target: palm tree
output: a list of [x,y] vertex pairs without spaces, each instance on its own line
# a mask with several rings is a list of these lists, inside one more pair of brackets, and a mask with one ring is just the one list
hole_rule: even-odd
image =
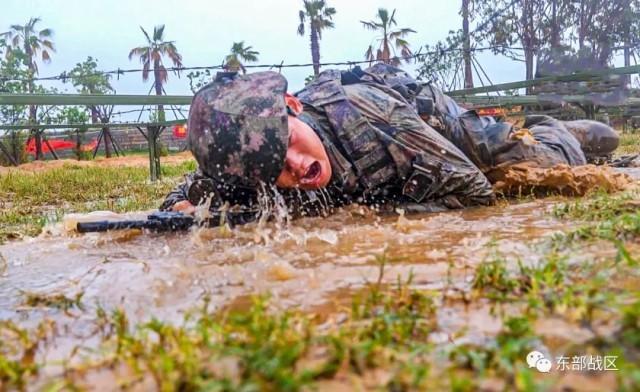
[[36,32],[35,25],[42,20],[39,18],[31,18],[26,25],[11,25],[9,31],[0,34],[1,37],[7,40],[8,46],[6,53],[7,57],[11,55],[12,50],[19,49],[23,50],[27,57],[27,65],[34,75],[38,74],[38,68],[35,61],[40,53],[42,61],[46,63],[50,62],[50,51],[55,53],[55,48],[53,43],[50,39],[53,35],[53,30],[48,28]]
[[375,32],[380,32],[382,37],[378,38],[380,45],[374,58],[374,50],[373,45],[370,45],[365,53],[365,57],[369,62],[378,61],[398,66],[401,63],[396,54],[396,49],[399,49],[402,57],[407,61],[412,54],[408,43],[404,38],[410,33],[415,33],[414,29],[406,28],[400,28],[392,31],[392,26],[398,26],[395,17],[396,10],[394,9],[390,17],[388,10],[384,8],[379,8],[377,15],[378,20],[367,21],[361,21],[364,27]]
[[[170,59],[175,67],[182,67],[182,57],[178,52],[176,47],[173,41],[165,41],[163,36],[165,25],[154,26],[152,39],[144,28],[140,27],[147,41],[147,45],[133,48],[128,55],[130,61],[135,56],[139,57],[140,61],[143,65],[142,77],[144,82],[148,80],[151,67],[153,67],[154,80],[154,84],[156,95],[162,95],[163,91],[163,85],[168,79],[168,72],[163,63],[163,57],[166,56]],[[163,105],[158,105],[158,120],[162,122],[165,119],[164,114]]]
[[226,56],[224,68],[228,71],[239,72],[237,71],[242,70],[243,74],[247,72],[242,62],[254,62],[258,61],[259,51],[252,50],[252,46],[244,47],[244,41],[240,42],[234,42],[231,48],[231,53]]
[[334,24],[331,19],[336,12],[335,8],[326,6],[325,0],[303,0],[304,10],[299,10],[299,15],[300,23],[296,32],[303,37],[305,33],[305,23],[308,18],[309,24],[310,42],[314,74],[316,77],[319,73],[320,64],[319,66],[320,56],[319,41],[322,37],[322,30],[329,28],[334,28]]
[[[29,73],[32,77],[38,74],[38,67],[35,59],[40,55],[41,59],[44,63],[50,62],[50,52],[55,52],[55,48],[51,39],[54,30],[47,28],[37,31],[35,27],[41,20],[40,18],[30,18],[27,24],[23,25],[14,24],[10,26],[10,30],[1,34],[0,37],[6,39],[8,43],[8,47],[6,51],[6,57],[11,56],[14,50],[24,51],[25,57],[25,65],[29,68]],[[42,150],[42,131],[33,128],[30,133],[35,137],[36,153],[36,160],[42,159],[43,155]],[[35,124],[37,117],[37,105],[29,105],[29,123]],[[35,89],[35,85],[32,79],[28,84],[28,92],[33,93]]]

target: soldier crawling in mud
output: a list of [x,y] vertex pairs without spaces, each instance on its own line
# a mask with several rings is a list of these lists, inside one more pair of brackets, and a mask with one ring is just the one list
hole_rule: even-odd
[[547,117],[529,119],[529,131],[536,142],[517,136],[517,131],[510,126],[479,118],[473,111],[464,111],[436,89],[420,86],[399,69],[380,64],[364,72],[358,68],[351,71],[327,70],[294,96],[286,94],[287,81],[275,72],[263,72],[246,75],[219,74],[215,81],[197,92],[193,99],[188,122],[190,148],[200,168],[168,195],[160,209],[190,213],[212,193],[216,196],[211,209],[227,204],[256,209],[263,195],[281,197],[292,216],[324,214],[337,207],[356,202],[389,210],[400,208],[407,212],[425,212],[492,204],[496,200],[491,185],[484,174],[501,165],[531,160],[543,165],[562,163],[582,166],[586,161],[579,142],[562,123]]

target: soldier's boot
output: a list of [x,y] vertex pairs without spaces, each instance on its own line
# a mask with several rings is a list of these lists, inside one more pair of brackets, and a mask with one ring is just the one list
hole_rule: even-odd
[[576,120],[574,121],[563,121],[565,126],[576,138],[579,142],[588,162],[593,163],[603,163],[609,160],[619,144],[619,136],[615,130],[606,124],[597,121],[589,120]]

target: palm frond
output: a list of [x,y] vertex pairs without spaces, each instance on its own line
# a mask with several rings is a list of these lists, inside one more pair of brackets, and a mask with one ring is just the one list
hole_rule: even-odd
[[408,41],[405,40],[400,38],[396,38],[398,39],[395,39],[395,47],[399,49],[406,48],[410,47]]
[[324,9],[323,16],[324,17],[331,19],[333,15],[337,14],[336,13],[336,9],[332,7],[329,7]]
[[160,50],[151,50],[150,53],[151,60],[160,62],[162,61],[162,54]]
[[158,74],[161,84],[165,84],[167,82],[168,78],[168,72],[166,68],[162,65],[160,65],[158,69]]
[[53,36],[53,30],[49,28],[48,28],[41,30],[38,34],[39,38],[48,38]]
[[388,10],[384,8],[383,8],[379,8],[378,11],[378,17],[381,21],[383,26],[389,25],[388,24],[389,17]]
[[154,26],[154,36],[153,34],[154,41],[162,42],[164,30],[165,29],[165,25]]
[[372,31],[376,31],[380,29],[382,26],[379,24],[373,21],[367,21],[369,22],[363,21],[359,21],[362,23],[363,27]]
[[181,54],[179,54],[177,49],[173,42],[169,42],[165,42],[162,46],[162,53],[166,53],[174,65],[174,66],[179,67],[183,66],[182,65],[182,58]]
[[143,82],[145,82],[148,80],[150,71],[150,63],[149,61],[145,61],[143,64],[143,69],[142,74]]
[[396,9],[395,8],[392,12],[391,16],[388,21],[388,26],[391,27],[393,25],[397,25],[395,18]]
[[44,47],[49,49],[50,50],[54,52],[56,51],[55,47],[52,41],[48,40],[42,40],[41,42]]
[[373,53],[373,47],[371,44],[366,51],[365,54],[365,60],[372,61],[374,60]]
[[148,47],[138,47],[131,49],[131,50],[128,56],[129,60],[130,60],[135,56],[137,56],[141,57],[141,62],[142,60],[142,56],[149,51],[150,48]]
[[43,61],[43,62],[47,63],[51,61],[50,55],[48,51],[47,50],[43,50],[41,53],[41,57]]
[[148,33],[146,31],[141,25],[140,28],[145,36],[149,44],[151,44],[153,42],[150,37]]
[[30,30],[34,30],[33,29],[37,23],[39,23],[41,20],[41,18],[37,17],[31,17],[27,25],[28,26],[30,27]]

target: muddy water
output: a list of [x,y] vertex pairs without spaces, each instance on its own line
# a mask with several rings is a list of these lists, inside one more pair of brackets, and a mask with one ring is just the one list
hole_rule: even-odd
[[[167,320],[179,320],[183,311],[193,307],[205,295],[210,296],[214,306],[223,307],[255,293],[269,293],[277,306],[315,309],[339,300],[346,290],[357,289],[379,277],[376,257],[385,254],[389,261],[384,276],[389,282],[413,273],[415,286],[442,291],[446,284],[468,285],[474,267],[484,259],[491,248],[486,245],[491,242],[503,253],[519,255],[525,260],[538,258],[538,253],[530,247],[532,240],[566,228],[568,224],[553,219],[548,212],[560,199],[545,199],[527,202],[436,214],[409,216],[377,216],[364,207],[352,207],[325,219],[312,218],[294,221],[283,229],[272,223],[260,228],[252,224],[232,231],[219,229],[200,229],[186,233],[158,234],[127,231],[102,234],[72,235],[65,233],[60,224],[37,238],[5,244],[0,250],[7,266],[0,280],[0,318],[36,322],[43,313],[23,306],[23,292],[62,293],[70,297],[83,291],[83,302],[89,307],[99,304],[108,308],[122,306],[135,318],[144,319],[152,315]],[[458,323],[444,311],[441,318],[445,331]],[[49,311],[49,316],[62,317],[59,313]]]
[[[576,224],[554,219],[549,212],[557,204],[567,199],[548,198],[444,213],[409,216],[379,216],[364,207],[352,206],[326,218],[301,219],[285,225],[270,223],[263,227],[249,225],[232,230],[201,229],[180,233],[160,234],[132,231],[79,235],[66,232],[63,224],[54,225],[39,237],[0,245],[0,319],[17,320],[31,326],[46,316],[67,324],[69,318],[63,312],[45,308],[30,308],[24,305],[24,293],[65,294],[68,298],[83,292],[82,302],[88,310],[81,318],[90,319],[96,306],[124,308],[132,319],[139,321],[153,316],[170,321],[182,320],[183,312],[199,304],[204,296],[209,297],[213,306],[218,308],[241,303],[251,294],[270,293],[274,305],[281,308],[297,308],[330,314],[337,303],[345,303],[352,292],[379,278],[378,257],[386,255],[385,281],[390,282],[412,275],[414,286],[442,293],[468,288],[476,266],[495,249],[506,255],[515,255],[525,262],[534,262],[544,253],[534,245],[545,237]],[[450,334],[469,326],[468,339],[478,340],[500,329],[499,321],[490,316],[486,303],[468,305],[452,304],[438,308],[439,332],[433,338],[445,341]],[[610,250],[586,249],[585,254],[596,255]],[[637,178],[640,173],[626,168],[625,173]],[[145,214],[135,214],[128,217],[141,217]]]

